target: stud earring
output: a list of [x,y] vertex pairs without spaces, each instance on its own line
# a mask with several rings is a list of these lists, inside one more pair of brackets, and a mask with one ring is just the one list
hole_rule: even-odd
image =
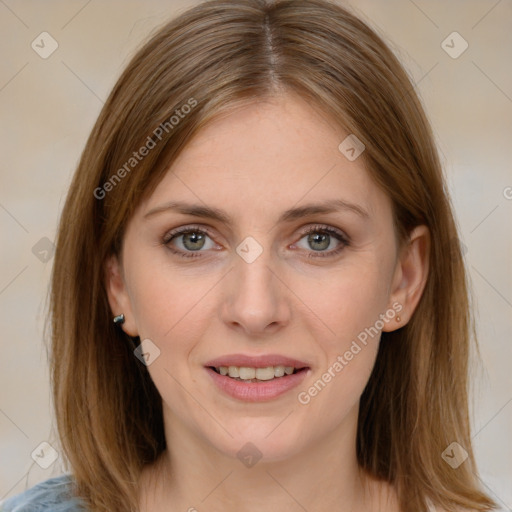
[[120,315],[114,317],[113,322],[116,324],[120,325],[124,323],[125,322],[125,318],[124,314],[120,314]]
[[400,322],[401,320],[400,316],[397,316],[396,319],[397,322]]

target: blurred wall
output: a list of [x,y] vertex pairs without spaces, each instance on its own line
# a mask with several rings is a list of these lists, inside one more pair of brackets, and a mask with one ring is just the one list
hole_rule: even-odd
[[[0,5],[0,39],[2,62],[0,73],[0,137],[2,149],[0,163],[0,230],[2,243],[0,273],[0,320],[2,324],[0,387],[0,499],[13,495],[36,483],[64,471],[59,457],[52,464],[51,449],[40,444],[55,439],[50,410],[49,378],[42,329],[57,221],[70,180],[89,132],[112,86],[133,52],[154,28],[195,2],[180,0],[120,1],[1,0]],[[483,363],[474,374],[473,438],[485,488],[507,510],[512,510],[512,374],[510,370],[512,315],[512,68],[512,2],[499,0],[434,0],[351,1],[351,7],[389,41],[410,72],[425,105],[438,141],[465,249],[465,256],[473,283]],[[47,469],[35,462],[41,449],[46,450]]]

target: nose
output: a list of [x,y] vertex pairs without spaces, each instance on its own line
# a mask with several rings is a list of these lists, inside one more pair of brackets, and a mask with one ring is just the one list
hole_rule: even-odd
[[255,336],[275,333],[289,323],[290,317],[290,293],[284,282],[277,274],[279,262],[273,261],[269,250],[265,249],[255,260],[249,263],[236,254],[234,258],[234,266],[226,277],[225,288],[225,294],[222,307],[222,319],[231,328],[248,335]]

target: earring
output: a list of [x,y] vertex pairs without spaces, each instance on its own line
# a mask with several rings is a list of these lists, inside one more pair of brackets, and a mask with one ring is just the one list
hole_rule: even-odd
[[113,322],[120,325],[124,323],[125,322],[125,318],[124,314],[120,314],[120,315],[114,317]]
[[401,320],[400,316],[397,316],[396,319],[397,322],[400,322]]

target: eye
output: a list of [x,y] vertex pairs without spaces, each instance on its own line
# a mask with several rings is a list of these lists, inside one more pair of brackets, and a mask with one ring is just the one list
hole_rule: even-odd
[[[170,251],[182,257],[189,258],[200,257],[200,254],[193,254],[202,252],[203,247],[207,250],[217,247],[210,238],[210,234],[208,230],[195,226],[184,226],[186,227],[179,228],[168,233],[163,238],[162,243],[168,247]],[[210,244],[206,243],[209,238]],[[177,244],[178,249],[175,248]]]
[[[333,227],[316,225],[309,228],[301,234],[303,235],[301,239],[306,239],[306,244],[309,246],[304,249],[313,251],[308,256],[308,258],[323,257],[333,257],[340,253],[349,243],[348,237],[338,230]],[[336,248],[329,251],[324,251],[330,246],[334,239],[338,242]]]
[[[166,246],[172,253],[185,258],[192,258],[201,257],[200,253],[209,250],[217,250],[220,248],[212,240],[212,235],[207,228],[196,226],[184,226],[167,233],[162,240],[162,244]],[[300,240],[307,239],[306,243],[309,247],[302,248],[310,252],[307,258],[326,257],[333,257],[341,252],[349,243],[348,237],[338,230],[328,226],[317,225],[309,227],[306,231],[301,232],[302,236]],[[333,239],[338,242],[337,247],[329,251],[325,250],[332,244]]]

